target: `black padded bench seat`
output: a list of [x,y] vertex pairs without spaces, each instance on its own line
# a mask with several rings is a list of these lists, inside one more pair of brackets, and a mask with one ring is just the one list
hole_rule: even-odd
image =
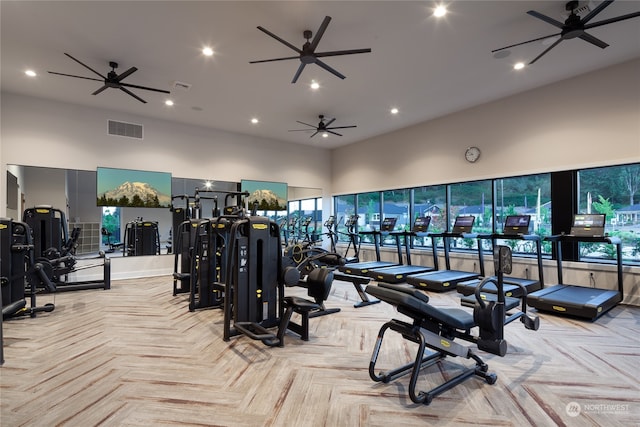
[[381,284],[377,286],[369,284],[366,288],[366,292],[378,298],[395,306],[411,311],[415,315],[407,314],[414,318],[425,318],[462,330],[468,330],[474,327],[475,323],[472,314],[462,309],[456,308],[444,308],[436,307],[428,303],[429,297],[418,290],[405,287],[386,284]]

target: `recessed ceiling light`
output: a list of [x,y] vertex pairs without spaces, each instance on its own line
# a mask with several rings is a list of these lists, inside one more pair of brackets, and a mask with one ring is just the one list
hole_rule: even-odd
[[26,69],[25,74],[30,77],[35,77],[37,75],[35,71],[31,70],[27,70]]
[[446,16],[447,11],[446,7],[442,5],[435,7],[433,14],[436,17],[443,17],[445,14]]
[[165,101],[165,105],[169,106],[173,106],[174,104],[174,102],[172,100],[168,99],[166,100]]
[[525,64],[521,62],[519,62],[515,64],[513,68],[516,70],[520,70],[524,68],[525,66]]
[[211,56],[215,53],[214,52],[211,47],[205,47],[202,49],[202,53],[206,56]]
[[251,121],[252,124],[258,124],[259,122],[258,118],[252,118]]
[[312,81],[310,85],[311,89],[315,90],[319,89],[320,85],[316,81]]
[[392,108],[391,107],[390,113],[395,115],[396,114],[400,113],[399,112],[398,108],[394,108],[396,107]]

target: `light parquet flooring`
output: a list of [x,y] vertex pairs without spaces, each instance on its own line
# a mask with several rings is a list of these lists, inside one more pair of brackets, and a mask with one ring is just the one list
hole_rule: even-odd
[[[170,276],[113,282],[112,289],[83,291],[40,296],[39,304],[55,300],[56,310],[33,318],[13,319],[4,323],[5,363],[0,370],[0,425],[8,427],[29,426],[389,426],[443,425],[538,426],[625,426],[640,425],[640,307],[618,306],[594,323],[541,314],[541,328],[536,332],[525,330],[519,322],[505,328],[510,351],[504,358],[480,353],[499,378],[494,386],[474,377],[438,397],[429,406],[413,404],[407,395],[408,375],[386,384],[372,382],[368,374],[368,365],[379,328],[389,319],[403,317],[385,302],[357,309],[352,305],[359,300],[352,284],[336,281],[326,306],[342,308],[340,313],[311,319],[310,342],[303,342],[293,333],[287,334],[285,348],[271,348],[245,337],[234,337],[229,343],[222,340],[222,310],[188,311],[185,295],[172,297]],[[388,331],[378,363],[381,368],[396,367],[414,358],[415,345]],[[449,357],[443,364],[425,369],[420,378],[421,389],[429,389],[455,374],[461,365],[470,365],[469,360]],[[458,306],[456,293],[431,295],[434,305]],[[302,289],[288,291],[302,295]]]

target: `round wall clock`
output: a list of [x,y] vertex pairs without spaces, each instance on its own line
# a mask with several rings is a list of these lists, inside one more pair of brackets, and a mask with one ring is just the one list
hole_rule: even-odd
[[474,146],[467,148],[465,152],[465,158],[467,161],[472,163],[477,161],[479,159],[481,152],[479,148]]

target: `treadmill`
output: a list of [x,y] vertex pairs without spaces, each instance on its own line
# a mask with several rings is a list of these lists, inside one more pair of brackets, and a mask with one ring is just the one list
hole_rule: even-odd
[[376,261],[349,263],[339,267],[338,270],[348,274],[357,275],[365,275],[366,277],[368,271],[374,268],[388,267],[401,264],[401,252],[399,255],[399,262],[380,261],[380,249],[382,237],[390,234],[393,230],[398,219],[394,217],[389,217],[384,219],[380,227],[380,230],[366,231],[359,232],[360,235],[372,235],[374,244],[376,256]]
[[[556,247],[558,280],[558,284],[542,289],[531,294],[527,298],[527,304],[536,309],[557,314],[585,318],[593,321],[623,300],[622,257],[621,238],[608,236],[604,232],[606,218],[604,214],[575,214],[570,234],[564,234],[549,236],[545,239],[554,243]],[[562,265],[562,244],[566,242],[572,243],[585,242],[610,244],[616,246],[617,264],[617,290],[606,289],[576,285],[563,284]]]
[[[370,269],[367,274],[378,281],[395,284],[405,282],[408,275],[413,274],[423,273],[435,270],[435,267],[412,265],[411,260],[411,238],[426,236],[429,225],[432,217],[428,216],[426,217],[420,217],[416,218],[411,231],[395,231],[391,233],[396,239],[396,244],[400,259],[401,257],[401,238],[403,238],[406,258],[406,265],[401,265],[379,268]],[[437,253],[434,255],[437,257]]]
[[[498,239],[509,240],[521,240],[534,242],[536,247],[538,278],[532,279],[504,276],[504,293],[506,297],[518,298],[522,298],[525,293],[529,294],[544,288],[541,242],[540,236],[533,234],[529,234],[531,215],[511,215],[506,217],[504,228],[502,233],[497,233],[478,235],[478,239],[491,239],[493,248],[495,248]],[[476,300],[474,294],[476,287],[480,283],[480,279],[475,279],[458,283],[456,288],[458,292],[465,296],[471,296],[471,298],[463,298],[461,304],[473,306]],[[486,283],[481,294],[482,298],[488,301],[495,301],[497,290],[495,283]],[[496,276],[491,277],[496,280]]]
[[[454,290],[459,282],[467,281],[484,275],[484,269],[483,254],[480,243],[478,246],[478,252],[480,272],[478,273],[450,269],[450,242],[452,238],[476,238],[477,234],[472,234],[472,231],[476,216],[470,215],[456,217],[453,227],[451,232],[435,233],[430,235],[434,252],[434,265],[437,271],[433,271],[425,273],[410,275],[406,277],[406,282],[417,288],[432,291],[440,292]],[[437,243],[437,238],[443,238],[443,243],[446,270],[438,270],[438,260],[436,251]]]

